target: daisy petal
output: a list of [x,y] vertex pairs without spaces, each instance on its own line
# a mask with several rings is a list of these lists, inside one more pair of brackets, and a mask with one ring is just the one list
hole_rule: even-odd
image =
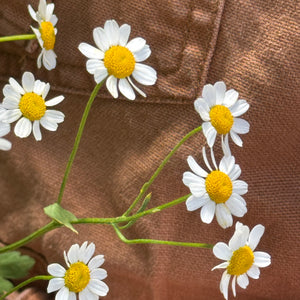
[[40,120],[40,124],[46,129],[50,131],[56,131],[58,126],[56,123],[49,118],[45,117],[45,114]]
[[216,137],[217,133],[216,129],[212,126],[210,122],[204,122],[202,125],[203,133],[205,136],[207,140],[208,145],[210,148],[213,147]]
[[232,127],[232,130],[237,133],[240,134],[245,134],[249,132],[250,125],[249,124],[246,120],[238,118],[234,118],[234,123]]
[[2,107],[9,110],[15,109],[19,109],[19,100],[18,100],[14,98],[9,97],[5,97],[3,100]]
[[63,278],[54,278],[49,281],[47,289],[47,293],[50,293],[56,291],[60,289],[64,286],[64,282],[65,283]]
[[152,85],[156,83],[157,77],[156,71],[151,67],[150,66],[138,63],[136,63],[135,66],[135,68],[132,74],[135,80],[144,85]]
[[64,100],[64,96],[60,95],[62,96],[58,96],[51,99],[45,102],[45,104],[47,107],[50,106],[54,106],[58,104]]
[[110,47],[118,44],[119,40],[119,27],[116,21],[114,20],[108,20],[105,22],[104,29],[104,30],[109,41],[109,45]]
[[78,47],[78,48],[82,54],[88,58],[93,59],[103,59],[104,57],[104,53],[100,50],[99,49],[92,46],[86,43],[80,43]]
[[11,109],[13,110],[8,110],[1,112],[0,117],[0,121],[2,121],[6,123],[11,123],[17,120],[22,116],[22,111],[21,113],[20,109]]
[[90,245],[88,245],[82,257],[80,257],[85,264],[87,264],[89,260],[90,260],[93,255],[95,251],[95,245],[94,243],[90,243]]
[[60,265],[61,264],[54,263],[49,265],[48,264],[47,270],[49,274],[55,277],[59,277],[62,278],[64,277],[66,272],[65,268]]
[[3,89],[3,93],[5,97],[17,99],[20,99],[20,94],[16,91],[14,87],[8,84],[6,84]]
[[29,13],[33,20],[37,21],[36,14],[36,13],[33,9],[31,5],[28,5],[28,9]]
[[243,146],[243,143],[240,137],[232,130],[230,131],[230,135],[232,139],[235,144],[241,147]]
[[216,103],[216,91],[214,87],[210,84],[206,84],[203,89],[202,93],[202,97],[208,105],[210,107],[214,106]]
[[99,298],[98,296],[90,291],[87,288],[83,290],[84,291],[79,292],[79,300],[98,300]]
[[12,87],[17,93],[21,94],[25,94],[25,92],[23,88],[21,86],[15,79],[11,77],[10,79],[9,77],[9,82]]
[[115,98],[119,97],[118,96],[117,83],[117,78],[112,75],[111,75],[107,78],[106,82],[106,86],[111,95]]
[[118,86],[120,91],[126,98],[130,100],[134,100],[135,98],[135,94],[132,88],[127,79],[123,78],[124,79],[120,79],[119,82]]
[[2,137],[9,133],[10,131],[10,124],[4,123],[0,123],[0,137]]
[[50,19],[53,13],[55,5],[52,3],[51,3],[47,5],[46,10],[46,16],[45,21],[50,21]]
[[119,29],[119,33],[120,35],[119,39],[119,43],[121,46],[125,46],[127,44],[131,30],[131,29],[130,25],[127,24],[123,24]]
[[250,106],[247,102],[246,100],[240,100],[236,102],[235,105],[230,108],[231,114],[232,112],[232,116],[237,117],[241,116],[243,114],[248,110]]
[[248,243],[250,248],[254,251],[258,244],[263,234],[264,234],[265,228],[263,225],[259,224],[252,229],[249,235]]
[[201,197],[196,197],[192,195],[186,200],[186,206],[188,211],[192,211],[196,210],[200,208],[209,202],[210,200],[208,196],[208,195]]
[[232,215],[239,217],[243,217],[246,214],[247,210],[247,209],[244,203],[237,198],[238,197],[233,197],[231,196],[226,202],[225,204],[229,209]]
[[79,250],[79,245],[77,244],[73,244],[70,248],[67,254],[68,259],[71,264],[78,262],[79,256],[78,258]]
[[216,205],[216,218],[219,225],[224,229],[229,227],[232,226],[233,221],[231,213],[229,209],[222,203]]
[[214,201],[209,201],[202,207],[200,215],[201,217],[202,222],[209,224],[212,222],[215,212],[215,208],[216,206]]
[[22,85],[25,91],[28,92],[32,92],[34,88],[35,80],[34,75],[32,73],[28,72],[24,72],[23,76],[22,77]]
[[133,39],[127,43],[126,48],[128,48],[131,52],[136,53],[143,49],[146,44],[146,40],[140,37],[138,37]]
[[213,252],[216,257],[222,260],[230,261],[229,260],[231,259],[233,251],[224,243],[222,242],[218,242],[213,248]]
[[201,177],[202,177],[206,178],[208,174],[205,170],[201,168],[192,156],[188,156],[188,157],[187,161],[190,168],[195,174]]
[[254,279],[258,279],[260,274],[260,271],[258,267],[254,265],[252,265],[252,267],[247,271],[247,275],[252,278]]
[[36,141],[40,141],[42,138],[41,132],[40,129],[40,124],[39,120],[35,120],[33,123],[33,131],[34,139],[35,137]]
[[22,117],[17,123],[14,129],[15,135],[21,138],[25,138],[29,136],[32,130],[32,124],[30,120],[24,117]]
[[230,240],[228,246],[234,251],[241,247],[246,245],[249,235],[249,227],[241,224],[240,222],[237,222],[236,227],[234,234]]
[[226,174],[230,174],[235,165],[235,160],[234,156],[225,156],[220,160],[219,170],[225,173]]
[[50,19],[50,21],[54,27],[57,23],[58,19],[56,15],[52,15]]
[[220,290],[226,300],[228,300],[228,287],[230,279],[231,276],[227,273],[227,271],[225,270],[222,275],[222,277],[220,283]]
[[75,292],[71,292],[70,290],[69,295],[69,296],[67,300],[76,300],[77,299],[76,294]]
[[225,97],[223,103],[226,107],[230,107],[234,105],[235,104],[237,100],[239,95],[238,92],[233,89],[231,89],[225,92]]
[[127,79],[132,86],[141,96],[146,97],[146,94],[134,84],[130,78],[131,77],[127,77]]
[[43,82],[39,80],[36,80],[34,84],[34,87],[33,92],[37,94],[38,95],[42,95],[42,93],[43,93],[46,86],[47,85]]
[[195,110],[199,113],[202,120],[205,121],[210,121],[209,111],[210,111],[209,107],[207,103],[203,98],[197,98],[199,99],[195,100],[194,105]]
[[92,270],[91,273],[91,278],[94,279],[102,280],[106,278],[107,276],[107,271],[103,269],[99,268]]
[[232,291],[235,298],[236,296],[236,276],[237,278],[236,274],[234,277],[233,275],[232,286]]
[[227,262],[224,262],[218,265],[213,268],[212,268],[211,272],[212,271],[216,269],[224,269],[228,267],[229,263],[230,262],[225,261]]
[[91,279],[87,287],[90,291],[96,294],[101,297],[106,296],[109,290],[108,286],[103,282],[99,280],[95,279]]
[[233,181],[237,179],[241,174],[241,169],[239,165],[235,164],[231,171],[228,174],[229,178],[230,176],[231,181]]
[[105,260],[104,261],[104,256],[102,255],[96,255],[98,256],[93,257],[88,264],[89,269],[92,270],[98,268],[103,264]]
[[226,90],[226,86],[224,82],[223,81],[219,81],[214,84],[214,86],[216,93],[216,105],[221,105],[223,102],[225,95]]
[[3,138],[0,138],[0,149],[3,151],[9,151],[12,147],[11,141],[10,143],[8,140],[7,140]]
[[58,292],[55,297],[55,300],[68,300],[69,296],[69,292],[70,293],[68,288],[64,286],[64,287],[61,288]]
[[249,282],[249,280],[247,274],[243,274],[238,276],[237,277],[237,283],[240,287],[244,289],[248,286]]
[[196,197],[202,197],[206,192],[205,185],[201,185],[193,183],[191,183],[190,185],[189,183],[189,188],[192,194]]
[[98,27],[93,30],[93,36],[95,43],[99,49],[103,52],[107,51],[109,48],[109,40],[103,28],[99,27]]
[[254,258],[255,256],[254,262],[257,267],[266,267],[270,265],[271,263],[271,257],[268,253],[259,251],[255,251],[257,252],[254,252]]
[[248,191],[248,185],[245,181],[239,180],[235,180],[233,183],[233,193],[238,193],[236,194],[242,195],[246,194]]
[[198,176],[191,172],[184,172],[183,177],[183,183],[187,186],[192,183],[202,185],[200,186],[205,187],[205,180],[202,178]]
[[47,110],[45,113],[44,117],[48,120],[52,122],[58,123],[62,123],[64,120],[65,115],[61,112],[56,110]]
[[107,69],[105,68],[101,69],[99,69],[95,72],[94,77],[96,83],[99,83],[103,81],[108,75]]
[[145,60],[151,55],[151,51],[149,45],[145,45],[140,51],[134,53],[135,61],[137,62],[141,62]]
[[43,64],[48,71],[49,69],[49,71],[55,68],[56,66],[56,57],[57,57],[54,51],[52,50],[45,50],[42,58],[43,60]]

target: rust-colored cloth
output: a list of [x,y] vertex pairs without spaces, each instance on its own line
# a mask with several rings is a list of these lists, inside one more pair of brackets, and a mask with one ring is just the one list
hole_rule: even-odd
[[[113,99],[106,89],[102,88],[93,105],[61,204],[78,217],[112,217],[121,215],[135,198],[144,182],[148,180],[165,156],[182,137],[202,122],[192,104],[200,94],[204,84],[222,80],[251,104],[250,109],[244,116],[251,124],[250,133],[243,136],[244,148],[231,146],[237,162],[242,168],[242,179],[249,183],[249,191],[245,196],[249,212],[242,218],[233,218],[251,227],[261,223],[267,228],[257,250],[271,253],[272,266],[262,269],[259,280],[251,280],[246,290],[237,287],[238,299],[300,299],[299,280],[300,224],[299,219],[299,79],[299,21],[296,17],[300,5],[294,0],[160,0],[60,1],[55,2],[55,13],[59,19],[56,45],[57,67],[51,71],[36,68],[36,60],[40,50],[31,40],[0,44],[0,89],[6,84],[11,76],[19,80],[24,71],[32,71],[38,79],[51,83],[50,98],[64,93],[65,99],[57,108],[67,116],[56,132],[43,131],[43,140],[37,143],[32,136],[22,140],[11,133],[7,138],[13,142],[12,151],[0,153],[0,217],[1,221],[0,238],[3,243],[11,243],[29,234],[50,220],[43,212],[44,207],[56,201],[66,164],[86,102],[95,84],[93,78],[85,69],[86,58],[76,49],[81,41],[93,44],[92,30],[112,18],[120,24],[129,23],[132,28],[131,38],[140,36],[146,39],[153,53],[146,62],[158,71],[157,85],[142,88],[148,97],[129,101],[123,98]],[[105,299],[131,300],[175,300],[224,299],[219,289],[222,270],[209,271],[221,261],[214,257],[211,250],[155,245],[127,245],[118,240],[112,228],[106,225],[77,225],[78,236],[67,229],[57,229],[25,246],[41,258],[36,266],[35,274],[46,274],[47,264],[55,262],[63,263],[63,252],[73,244],[87,240],[96,243],[96,253],[105,255],[104,267],[108,273],[106,281],[110,289]],[[127,238],[148,238],[192,242],[227,243],[234,232],[234,227],[224,230],[214,221],[209,225],[202,223],[198,211],[188,213],[184,203],[177,206],[141,219],[131,228],[124,232]],[[182,173],[188,170],[186,157],[191,154],[201,162],[200,151],[205,142],[201,132],[184,144],[164,169],[151,188],[152,198],[149,207],[157,206],[189,193],[182,181]],[[27,11],[27,1],[19,0],[1,0],[0,36],[30,33],[29,25],[35,25]],[[17,299],[37,299],[38,294],[26,290]],[[45,292],[45,283],[36,282],[35,287]],[[36,9],[38,1],[28,1]],[[217,149],[218,160],[222,153]],[[55,299],[52,293],[48,299]]]

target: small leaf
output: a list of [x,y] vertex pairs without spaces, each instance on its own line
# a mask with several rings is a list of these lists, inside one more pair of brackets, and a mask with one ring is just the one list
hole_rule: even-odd
[[3,293],[8,291],[14,287],[12,283],[9,281],[1,277],[0,278],[0,295],[3,294]]
[[152,193],[148,193],[150,194],[147,194],[143,201],[143,202],[140,208],[137,212],[137,213],[142,212],[145,210],[148,204],[151,199]]
[[14,279],[21,278],[26,276],[28,272],[34,264],[35,263],[34,259],[26,255],[21,255],[20,252],[14,251],[10,252],[0,254],[0,277],[2,277],[10,279]]
[[46,215],[47,215],[59,223],[62,224],[74,232],[78,234],[78,233],[74,228],[71,223],[72,222],[77,220],[77,219],[72,213],[67,210],[63,209],[58,203],[55,203],[51,205],[44,208],[44,211]]

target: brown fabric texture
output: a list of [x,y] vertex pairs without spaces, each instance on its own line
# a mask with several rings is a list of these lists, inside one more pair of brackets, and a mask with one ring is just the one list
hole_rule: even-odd
[[[66,115],[65,122],[61,124],[56,132],[42,131],[43,140],[37,143],[32,136],[23,140],[9,133],[8,138],[14,144],[10,152],[0,152],[0,220],[0,241],[5,244],[13,242],[31,233],[49,221],[42,211],[44,207],[56,201],[65,168],[85,105],[95,84],[91,75],[85,71],[86,58],[76,49],[81,41],[93,44],[92,29],[104,25],[105,20],[114,19],[120,24],[126,23],[132,26],[131,38],[140,36],[146,39],[153,52],[146,63],[158,71],[157,85],[142,88],[148,97],[129,101],[121,97],[113,100],[104,85],[94,102],[64,194],[62,206],[71,211],[78,217],[117,217],[125,211],[163,159],[182,137],[202,122],[192,104],[200,94],[204,84],[223,80],[229,88],[235,88],[250,104],[250,109],[243,117],[250,122],[250,133],[242,137],[244,142],[243,148],[232,145],[232,151],[242,170],[241,178],[250,185],[245,198],[249,212],[242,218],[233,218],[252,228],[257,224],[263,224],[267,229],[257,249],[272,255],[272,266],[262,269],[259,280],[251,280],[246,290],[237,287],[237,299],[300,299],[298,280],[300,268],[298,261],[300,225],[299,210],[299,93],[299,23],[297,19],[299,4],[293,0],[244,0],[210,1],[166,0],[88,1],[71,0],[67,1],[54,1],[58,32],[55,50],[58,57],[56,70],[36,69],[36,60],[40,50],[33,41],[0,43],[0,89],[8,82],[9,76],[20,80],[24,71],[32,71],[38,79],[51,83],[49,98],[64,94],[65,100],[56,107]],[[78,235],[60,227],[25,246],[28,252],[39,258],[32,273],[37,275],[46,273],[47,264],[55,262],[63,264],[63,252],[74,243],[81,243],[87,240],[96,244],[96,253],[105,255],[104,269],[109,273],[105,281],[111,289],[105,299],[179,300],[224,299],[218,288],[222,271],[209,271],[222,261],[215,258],[211,250],[154,245],[126,245],[119,240],[109,225],[77,225]],[[202,223],[198,211],[188,212],[184,203],[177,206],[141,219],[123,234],[128,238],[148,238],[192,242],[227,243],[234,232],[234,227],[224,230],[214,221],[209,225]],[[149,207],[156,206],[190,193],[182,182],[182,173],[188,170],[186,157],[191,154],[201,163],[201,148],[206,142],[201,132],[183,145],[161,173],[151,188],[152,198]],[[5,1],[1,2],[0,36],[30,32],[29,24],[34,26],[23,0]],[[33,289],[26,290],[10,299],[54,299],[54,294],[46,295],[45,283],[36,282]],[[28,1],[35,9],[39,1]],[[221,150],[216,150],[217,159],[221,158]],[[230,287],[229,298],[233,298]]]

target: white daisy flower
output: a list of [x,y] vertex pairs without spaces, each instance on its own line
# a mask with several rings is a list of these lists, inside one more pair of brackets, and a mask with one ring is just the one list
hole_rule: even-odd
[[271,263],[271,257],[268,253],[259,251],[254,252],[264,232],[265,228],[264,226],[260,224],[255,226],[249,234],[249,228],[241,223],[237,221],[235,232],[230,240],[228,245],[222,242],[217,243],[213,248],[213,252],[216,257],[226,261],[211,269],[226,269],[223,273],[220,284],[220,290],[226,300],[228,299],[228,287],[231,276],[233,276],[232,287],[233,295],[236,296],[236,282],[240,287],[244,289],[248,286],[249,282],[248,276],[254,279],[258,279],[260,274],[259,268],[269,266]]
[[94,29],[93,34],[94,41],[98,48],[96,48],[86,43],[80,43],[79,49],[88,59],[86,66],[89,73],[94,75],[95,83],[99,83],[107,77],[106,84],[107,88],[114,98],[118,98],[118,88],[124,96],[130,100],[135,100],[135,95],[133,88],[140,94],[145,97],[145,93],[138,88],[133,82],[131,76],[138,82],[144,85],[153,85],[157,78],[156,71],[151,67],[140,63],[147,59],[151,53],[150,47],[143,38],[138,37],[133,39],[128,42],[131,28],[128,24],[123,24],[120,28],[115,20],[109,20],[105,22],[104,28],[98,27]]
[[249,132],[249,128],[250,126],[248,122],[238,117],[245,113],[249,108],[249,104],[244,100],[238,100],[239,95],[238,92],[233,89],[226,91],[226,86],[224,82],[220,81],[213,85],[209,84],[205,85],[202,92],[202,97],[195,100],[194,105],[195,109],[200,115],[203,121],[204,121],[202,125],[203,132],[207,140],[209,147],[213,147],[217,134],[224,136],[230,135],[234,143],[241,147],[243,143],[238,134],[245,134]]
[[[6,151],[10,150],[12,145],[10,144],[12,143],[5,139],[2,137],[6,135],[10,132],[10,124],[5,123],[1,122],[0,123],[0,150]],[[0,103],[0,113],[5,110]]]
[[92,258],[95,251],[95,245],[92,243],[84,242],[81,247],[77,244],[72,245],[67,254],[64,250],[65,261],[68,267],[67,271],[61,264],[53,263],[48,266],[48,273],[55,277],[49,281],[47,292],[50,293],[56,291],[58,291],[54,300],[76,300],[76,294],[79,293],[79,300],[95,300],[99,299],[99,296],[106,296],[109,290],[108,286],[103,281],[101,281],[107,277],[107,271],[99,267],[104,263],[104,255],[98,255]]
[[15,134],[19,137],[24,138],[29,136],[32,130],[34,136],[37,141],[41,141],[42,137],[40,129],[40,125],[46,129],[52,131],[56,131],[59,123],[64,122],[64,115],[62,112],[55,110],[47,110],[46,108],[57,104],[64,100],[64,96],[58,96],[47,101],[45,99],[50,89],[50,84],[42,82],[39,80],[35,80],[34,75],[29,72],[25,72],[22,77],[22,86],[13,78],[9,78],[9,84],[5,85],[3,89],[4,99],[2,105],[5,110],[0,113],[0,121],[7,123],[11,123],[18,120],[14,129]]
[[202,207],[200,215],[203,222],[208,224],[212,222],[214,215],[216,215],[217,221],[222,228],[226,228],[232,226],[233,221],[232,216],[243,217],[247,211],[245,200],[240,196],[248,192],[248,186],[246,182],[239,180],[237,180],[241,173],[240,165],[235,164],[235,158],[232,156],[224,156],[220,162],[219,167],[217,167],[212,148],[211,149],[211,156],[215,169],[214,171],[208,162],[204,146],[202,150],[204,160],[209,171],[209,173],[199,166],[192,156],[189,156],[187,160],[189,166],[193,172],[185,172],[183,175],[183,183],[188,186],[192,194],[186,201],[186,206],[188,211],[193,211]]
[[38,11],[35,12],[33,8],[29,4],[28,7],[29,13],[33,19],[39,23],[39,27],[38,29],[31,26],[32,29],[37,38],[42,50],[37,60],[37,65],[40,69],[43,61],[44,67],[48,70],[53,70],[56,66],[56,55],[53,49],[54,49],[57,31],[55,27],[58,20],[55,14],[53,14],[54,6],[56,6],[52,3],[50,4],[46,4],[46,0],[40,0],[38,8]]

